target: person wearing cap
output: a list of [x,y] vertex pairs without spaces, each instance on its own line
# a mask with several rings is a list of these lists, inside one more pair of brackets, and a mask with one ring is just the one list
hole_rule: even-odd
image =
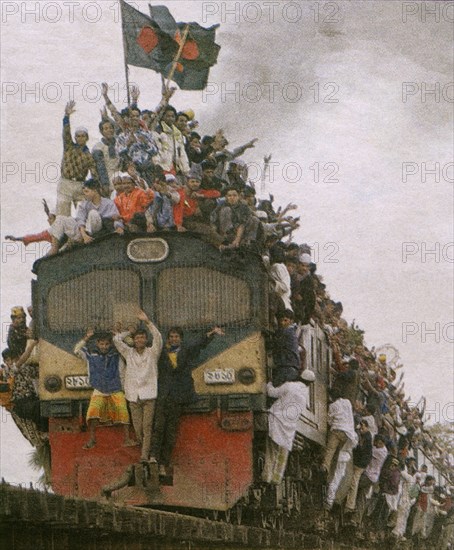
[[61,177],[57,189],[57,198],[56,215],[71,216],[71,205],[83,200],[83,194],[82,190],[84,182],[89,172],[92,178],[98,178],[98,173],[95,162],[87,146],[89,137],[87,128],[81,127],[77,128],[75,132],[75,143],[72,138],[70,123],[70,117],[75,111],[75,101],[69,101],[65,108],[65,115],[63,121],[63,145],[64,149],[61,167]]
[[121,175],[122,183],[122,192],[114,198],[114,202],[124,223],[129,224],[136,213],[137,214],[143,214],[144,217],[147,209],[154,199],[154,192],[150,189],[145,190],[136,186],[132,177],[128,173]]
[[79,204],[76,216],[76,223],[83,241],[86,245],[94,241],[95,236],[103,230],[108,233],[113,232],[123,234],[124,230],[124,226],[117,208],[115,204],[112,200],[102,197],[100,188],[98,182],[94,180],[89,180],[84,183],[83,192],[85,200]]
[[109,198],[114,189],[113,186],[113,179],[114,175],[120,168],[120,159],[116,149],[116,140],[114,124],[110,119],[103,118],[99,124],[99,130],[102,136],[101,141],[95,144],[92,150],[92,155],[94,159],[99,176],[100,185],[101,185],[102,196]]
[[22,306],[16,306],[11,309],[11,323],[8,330],[7,345],[13,357],[20,357],[25,351],[27,343],[27,334],[26,313]]
[[306,410],[309,403],[309,387],[316,379],[314,372],[307,369],[294,381],[285,382],[277,386],[270,382],[267,385],[267,395],[277,399],[268,411],[268,421],[269,431],[266,446],[265,464],[262,474],[262,480],[267,483],[279,485],[282,481],[285,473],[288,457],[293,445],[299,418]]
[[419,492],[419,488],[417,484],[416,475],[416,462],[415,458],[411,457],[406,459],[405,467],[400,473],[400,495],[397,512],[396,524],[391,534],[398,539],[405,540],[404,537],[411,508],[416,501],[417,496]]

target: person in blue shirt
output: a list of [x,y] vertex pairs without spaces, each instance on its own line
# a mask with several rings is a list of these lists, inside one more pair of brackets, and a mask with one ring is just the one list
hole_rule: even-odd
[[89,381],[93,390],[86,417],[89,430],[90,438],[83,448],[90,449],[96,445],[96,428],[99,422],[110,422],[114,424],[118,423],[124,425],[124,446],[131,446],[137,444],[129,438],[129,427],[130,423],[126,400],[122,387],[119,366],[120,356],[112,343],[112,337],[110,333],[101,333],[96,336],[96,345],[93,350],[89,350],[87,343],[94,335],[94,330],[88,329],[84,338],[74,347],[74,354],[88,362]]

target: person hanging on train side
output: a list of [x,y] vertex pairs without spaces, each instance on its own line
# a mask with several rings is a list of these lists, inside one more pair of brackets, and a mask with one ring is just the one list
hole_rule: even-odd
[[277,399],[268,411],[268,426],[269,430],[266,445],[265,463],[262,474],[262,480],[267,483],[278,485],[283,481],[289,454],[292,449],[299,419],[301,415],[305,413],[309,402],[309,387],[316,379],[313,371],[307,369],[294,381],[271,382],[267,383],[267,395]]
[[150,461],[157,461],[159,465],[159,474],[165,476],[170,465],[172,452],[175,445],[180,417],[184,406],[198,400],[195,392],[192,371],[198,366],[198,359],[202,350],[208,346],[215,336],[224,336],[224,333],[220,327],[216,326],[190,343],[186,341],[182,329],[178,327],[173,327],[168,330],[166,343],[159,358],[158,369],[158,395],[157,399]]
[[[150,454],[153,421],[157,394],[158,360],[162,350],[163,341],[160,332],[148,317],[142,310],[137,317],[139,321],[144,322],[153,339],[151,347],[147,347],[148,334],[146,330],[140,328],[131,333],[130,331],[121,333],[117,332],[113,339],[114,344],[126,361],[124,385],[124,392],[130,408],[133,426],[137,437],[141,445],[141,461],[147,462]],[[133,339],[133,348],[127,345],[123,339],[130,335]]]
[[27,331],[26,314],[24,308],[21,306],[16,306],[11,309],[11,323],[8,329],[7,341],[7,345],[13,357],[20,357],[25,351],[27,343]]
[[372,459],[372,437],[367,420],[364,417],[359,423],[359,430],[358,428],[359,440],[357,445],[353,450],[353,474],[352,479],[346,499],[345,510],[345,514],[353,514],[356,507],[356,501],[359,482],[362,474]]
[[396,524],[391,534],[400,541],[405,540],[405,534],[407,526],[407,522],[410,514],[411,508],[414,505],[419,494],[419,486],[416,479],[416,471],[417,471],[415,458],[411,457],[406,460],[405,466],[400,473],[401,478],[400,485],[400,496],[397,511]]
[[283,382],[294,381],[298,381],[302,369],[299,345],[297,335],[297,327],[294,322],[294,313],[290,310],[286,309],[278,315],[279,328],[272,338],[272,346],[273,364],[272,381],[275,386],[280,386]]
[[32,421],[40,432],[48,432],[48,419],[41,416],[40,403],[38,392],[39,364],[38,341],[31,338],[27,342],[26,349],[20,357],[13,358],[13,363],[11,369],[13,376],[13,380],[11,396],[11,401],[14,413],[22,419]]
[[354,420],[352,406],[349,400],[342,398],[339,391],[333,387],[329,392],[331,402],[328,409],[328,422],[329,428],[328,435],[323,462],[321,468],[323,474],[327,478],[330,472],[332,461],[337,451],[341,449],[348,440],[357,442],[357,436],[355,430]]
[[[119,353],[112,344],[112,335],[106,332],[95,334],[94,330],[88,329],[83,339],[78,342],[74,349],[74,353],[88,364],[89,379],[90,385],[93,389],[86,417],[90,438],[82,449],[92,449],[96,444],[96,428],[99,423],[111,422],[113,424],[122,424],[124,428],[124,446],[131,446],[136,444],[129,438],[129,427],[130,423],[126,400],[122,389],[119,366],[120,360]],[[96,347],[90,349],[88,343],[95,336]]]
[[386,448],[384,436],[378,435],[374,437],[371,461],[362,474],[359,481],[355,512],[351,520],[352,523],[356,525],[361,525],[363,520],[364,515],[372,490],[373,485],[378,482],[382,467],[388,455],[388,451]]

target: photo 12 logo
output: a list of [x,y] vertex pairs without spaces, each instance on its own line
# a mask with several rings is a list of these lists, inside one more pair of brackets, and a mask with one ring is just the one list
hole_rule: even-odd
[[409,259],[416,260],[422,263],[442,263],[440,262],[454,263],[454,242],[441,243],[439,242],[430,243],[424,242],[402,242],[402,262],[407,263]]
[[402,3],[402,22],[405,23],[416,21],[423,23],[439,23],[443,22],[454,23],[454,2],[450,1],[407,1]]
[[444,342],[452,344],[454,341],[454,322],[445,323],[435,322],[430,326],[425,322],[418,322],[410,321],[402,323],[402,342],[406,343],[411,339],[418,341],[422,343],[433,342],[437,343]]
[[339,92],[340,88],[338,84],[334,82],[327,82],[325,83],[315,82],[309,85],[303,85],[297,82],[290,82],[282,83],[274,81],[275,82],[248,82],[244,83],[236,82],[208,82],[202,93],[202,102],[207,103],[217,100],[221,103],[247,103],[251,104],[261,102],[273,103],[281,101],[288,103],[296,103],[300,101],[306,101],[316,103],[334,104],[339,102]]
[[330,1],[322,2],[280,1],[275,0],[258,2],[252,1],[226,1],[202,2],[202,23],[265,23],[283,22],[289,24],[295,24],[305,20],[311,20],[316,23],[337,24],[342,22],[343,16],[340,3]]
[[450,103],[454,103],[454,82],[449,82],[445,83],[435,82],[430,83],[424,82],[402,82],[402,99],[403,103],[410,102],[409,98],[413,98],[413,102],[418,100],[422,103],[433,102],[438,103],[443,102]]
[[429,180],[439,184],[442,180],[447,183],[454,183],[454,162],[442,163],[435,161],[417,163],[419,162],[407,161],[402,163],[402,182],[406,184],[409,180],[413,181],[418,180],[422,183],[425,183]]

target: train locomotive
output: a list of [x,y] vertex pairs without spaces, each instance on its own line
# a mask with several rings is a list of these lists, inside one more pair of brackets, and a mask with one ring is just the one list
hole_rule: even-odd
[[[239,522],[244,510],[257,509],[267,518],[298,512],[304,495],[310,497],[308,483],[315,456],[325,444],[327,425],[327,391],[332,356],[325,333],[316,325],[306,325],[301,332],[301,342],[306,350],[305,366],[316,374],[307,410],[300,417],[297,435],[282,484],[265,491],[260,479],[264,461],[267,426],[265,383],[270,379],[272,363],[265,336],[269,328],[269,278],[260,256],[252,254],[245,259],[229,258],[190,233],[163,232],[151,235],[108,236],[91,244],[38,260],[33,267],[36,278],[32,283],[34,322],[40,348],[39,396],[42,416],[48,417],[53,490],[59,494],[97,500],[107,493],[117,502],[145,506],[153,506],[229,515],[233,509]],[[91,393],[86,363],[73,354],[74,345],[90,326],[102,330],[110,329],[115,322],[131,323],[138,308],[143,309],[164,335],[171,326],[181,326],[188,339],[218,324],[225,329],[225,337],[217,339],[203,351],[193,375],[198,401],[187,406],[181,421],[173,455],[171,476],[159,484],[151,483],[139,465],[139,448],[122,447],[122,428],[113,426],[100,427],[97,432],[98,445],[89,451],[82,449],[86,438],[85,415]],[[125,475],[129,471],[126,483],[118,483]]]

